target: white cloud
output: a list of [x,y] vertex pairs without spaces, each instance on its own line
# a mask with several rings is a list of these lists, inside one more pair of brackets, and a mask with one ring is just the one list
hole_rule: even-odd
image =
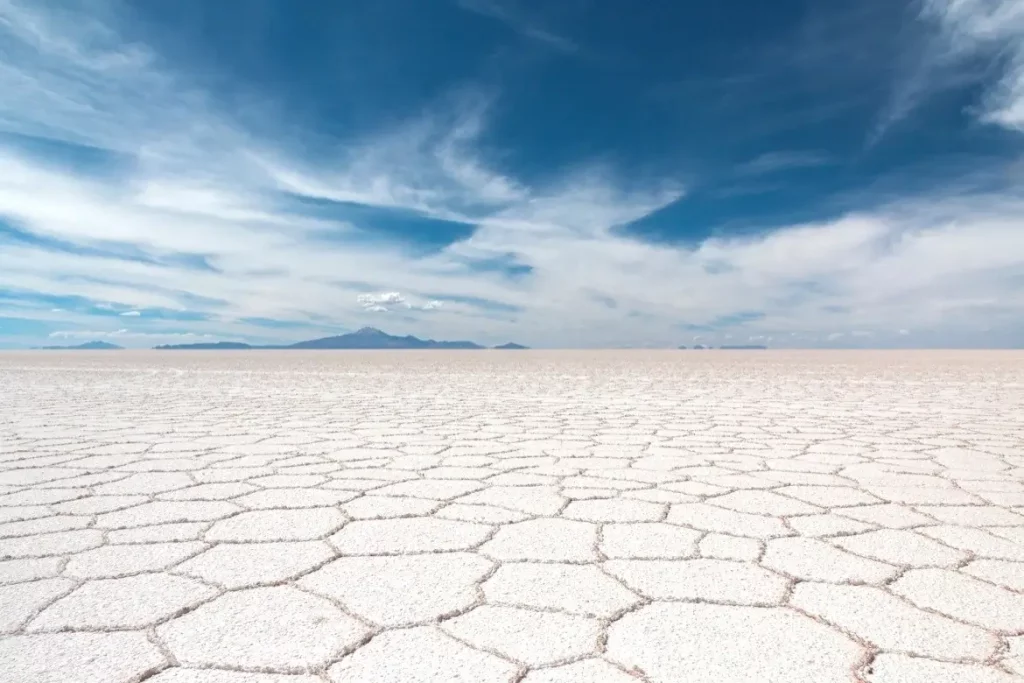
[[829,341],[834,341],[839,339],[845,336],[845,333],[841,332],[833,332],[828,334],[826,338]]
[[398,292],[387,292],[379,294],[362,294],[357,297],[357,301],[364,306],[375,305],[390,305],[399,304],[405,302],[405,298]]
[[387,307],[399,304],[407,304],[404,297],[398,292],[389,292],[380,294],[365,294],[357,296],[357,300],[366,312],[387,312],[391,309]]
[[488,168],[475,149],[493,98],[483,91],[466,90],[455,93],[421,116],[372,136],[346,150],[338,164],[330,168],[314,167],[264,151],[253,155],[253,159],[278,188],[303,195],[342,202],[353,202],[372,206],[414,209],[427,215],[454,220],[467,220],[465,211],[476,213],[526,199],[530,191],[511,178]]
[[386,292],[378,294],[362,294],[357,297],[357,301],[367,312],[389,312],[394,306],[400,306],[407,310],[426,311],[431,311],[439,309],[443,306],[443,302],[436,300],[428,300],[422,303],[417,303],[410,301],[404,296],[398,292]]
[[118,314],[123,317],[136,317],[141,316],[141,312],[136,310],[128,311]]
[[899,329],[898,334],[902,336],[906,336],[910,334],[910,331],[906,329]]

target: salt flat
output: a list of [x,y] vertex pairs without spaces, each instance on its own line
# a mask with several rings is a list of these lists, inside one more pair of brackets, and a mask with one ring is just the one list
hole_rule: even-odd
[[1024,680],[1024,353],[1012,352],[428,352],[41,352],[0,354],[0,676],[19,683],[118,683],[567,682],[1004,683]]

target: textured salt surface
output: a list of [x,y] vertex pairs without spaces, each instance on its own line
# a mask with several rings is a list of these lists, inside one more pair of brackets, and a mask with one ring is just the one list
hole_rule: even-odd
[[1024,353],[550,352],[167,353],[0,353],[0,677],[21,683],[218,683],[437,682],[738,682],[1003,683],[1024,680]]

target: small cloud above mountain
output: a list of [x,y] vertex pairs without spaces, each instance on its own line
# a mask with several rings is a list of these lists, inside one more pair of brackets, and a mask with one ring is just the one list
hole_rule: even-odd
[[388,292],[377,294],[362,294],[357,297],[357,302],[366,307],[377,305],[391,305],[404,303],[405,299],[399,292]]
[[362,294],[357,297],[357,302],[366,312],[388,312],[398,307],[410,310],[430,311],[439,309],[443,306],[443,302],[436,300],[428,300],[423,303],[416,303],[409,301],[400,292],[387,292],[378,294]]

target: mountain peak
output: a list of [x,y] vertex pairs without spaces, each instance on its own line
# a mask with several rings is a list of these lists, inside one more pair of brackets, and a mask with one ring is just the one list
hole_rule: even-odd
[[366,336],[374,335],[372,336],[381,336],[386,334],[377,328],[369,327],[364,327],[351,334]]

